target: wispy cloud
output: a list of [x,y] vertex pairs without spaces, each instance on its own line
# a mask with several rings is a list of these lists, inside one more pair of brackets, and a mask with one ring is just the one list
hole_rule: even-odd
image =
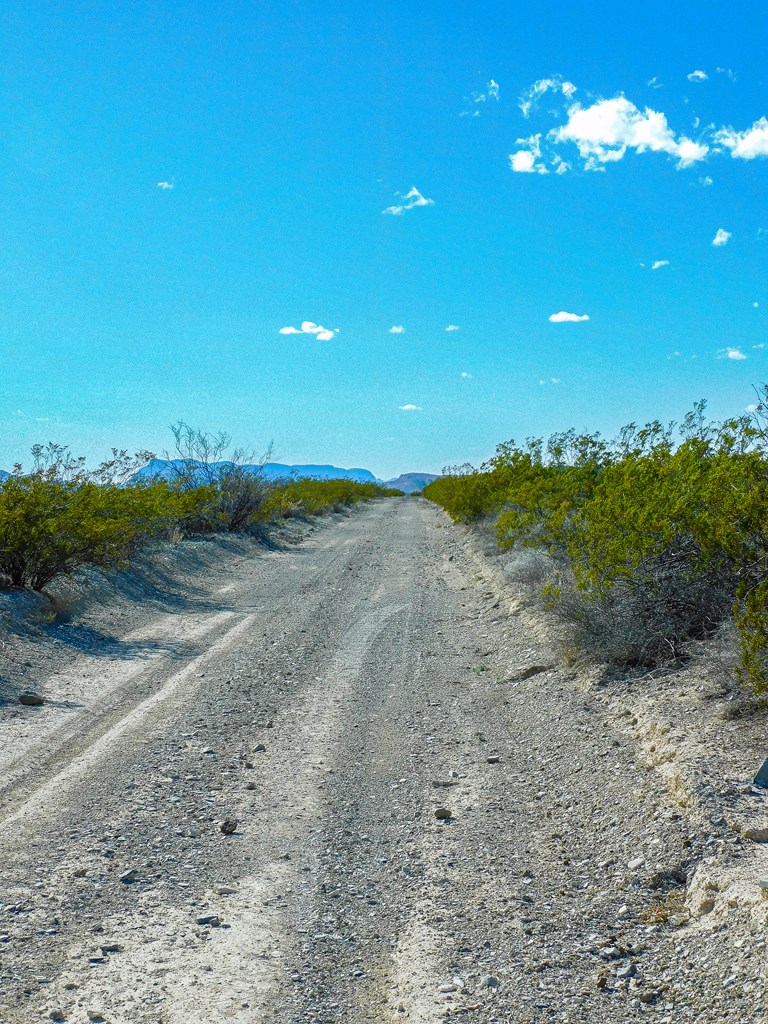
[[157,182],[156,188],[163,190],[172,190],[175,188],[175,184],[171,181],[166,181],[165,180]]
[[291,326],[280,328],[279,333],[283,335],[293,335],[306,334],[315,336],[317,340],[324,341],[328,341],[333,339],[337,331],[328,329],[311,321],[303,321],[300,328],[296,328]]
[[402,325],[394,325],[389,329],[389,333],[398,335],[405,333],[405,327]]
[[718,350],[717,358],[738,361],[746,360],[749,357],[738,347],[731,347],[729,346]]
[[707,81],[708,77],[707,73],[702,70],[695,70],[687,74],[688,81],[696,83]]
[[666,266],[670,265],[670,260],[655,260],[651,265],[651,270],[657,270]]
[[722,67],[718,67],[715,69],[717,74],[722,74],[728,77],[732,81],[736,81],[736,73],[730,68]]
[[551,385],[559,385],[561,382],[561,378],[551,377],[549,378],[541,378],[538,382],[540,386]]
[[571,323],[589,321],[590,317],[586,314],[580,315],[564,311],[560,311],[549,316],[549,321],[553,323]]
[[458,331],[461,329],[459,325],[451,324],[450,324],[446,326],[445,331],[447,332],[451,332]]
[[731,127],[724,127],[715,134],[715,141],[729,151],[732,158],[748,160],[768,156],[768,119],[764,116],[753,123],[751,127],[742,132],[737,131]]
[[716,233],[711,243],[714,247],[721,247],[726,245],[732,237],[732,233],[722,228],[718,228]]
[[713,178],[707,175],[699,178],[699,184],[703,187],[709,187],[713,185]]
[[461,378],[464,379],[472,379],[472,374],[468,372],[464,371],[461,374]]
[[648,86],[654,89],[658,89],[663,88],[663,83],[660,82],[657,76],[653,76],[647,83]]
[[399,407],[401,411],[411,412],[418,411],[422,411],[422,407],[414,404],[406,404]]
[[523,92],[519,98],[518,105],[524,117],[528,118],[544,96],[549,92],[562,94],[567,100],[571,98],[577,90],[575,85],[559,76],[554,76],[550,78],[544,78],[536,82]]
[[469,99],[469,108],[462,110],[459,116],[463,117],[470,116],[475,117],[479,116],[482,105],[491,100],[498,101],[500,97],[500,85],[494,79],[490,79],[483,91],[473,92]]
[[414,185],[407,194],[396,193],[395,195],[404,201],[399,204],[390,206],[381,211],[382,214],[398,216],[414,208],[434,205],[434,199],[426,198]]

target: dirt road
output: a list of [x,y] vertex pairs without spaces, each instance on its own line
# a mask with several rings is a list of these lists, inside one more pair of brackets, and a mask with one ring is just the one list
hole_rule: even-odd
[[[140,629],[72,655],[56,677],[70,699],[7,721],[7,736],[23,739],[25,754],[5,739],[0,797],[0,1020],[107,1020],[117,1024],[432,1022],[454,1015],[465,1022],[618,1022],[638,1019],[709,1022],[759,1020],[766,1007],[758,954],[753,975],[725,984],[731,970],[727,933],[676,929],[648,918],[649,907],[674,907],[675,891],[708,852],[705,837],[666,801],[661,777],[639,766],[622,724],[607,719],[600,698],[580,689],[539,642],[501,609],[474,558],[440,512],[420,500],[379,502],[324,529],[297,547],[233,562],[228,579],[201,580],[197,600],[149,617]],[[100,699],[78,709],[91,683]]]

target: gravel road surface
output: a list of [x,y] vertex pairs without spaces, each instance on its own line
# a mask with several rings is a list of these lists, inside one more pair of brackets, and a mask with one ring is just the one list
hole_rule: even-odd
[[[233,560],[227,577],[200,581],[198,603],[155,614],[104,649],[75,651],[56,669],[68,688],[70,713],[25,707],[23,746],[3,741],[0,796],[0,1019],[7,1022],[107,1020],[116,1024],[370,1024],[393,1021],[422,1024],[454,1017],[472,1024],[524,1022],[759,1021],[765,1017],[764,942],[757,936],[735,950],[727,928],[673,927],[684,884],[708,852],[708,837],[667,801],[660,774],[639,765],[628,733],[519,620],[506,615],[472,554],[441,512],[421,500],[381,501],[323,528],[294,548]],[[101,697],[77,710],[76,694],[91,683]],[[18,717],[7,721],[8,737],[18,736]]]

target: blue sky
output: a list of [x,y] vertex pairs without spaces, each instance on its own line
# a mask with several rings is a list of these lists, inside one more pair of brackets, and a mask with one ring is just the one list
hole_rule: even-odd
[[58,440],[95,459],[114,446],[164,449],[179,418],[261,449],[272,439],[279,460],[368,467],[381,476],[487,458],[497,442],[576,426],[611,433],[628,420],[679,418],[702,396],[715,417],[740,412],[768,375],[768,99],[768,8],[758,1],[720,6],[650,0],[627,15],[615,3],[474,5],[453,2],[199,3],[11,3],[0,16],[0,467],[24,458],[34,441]]

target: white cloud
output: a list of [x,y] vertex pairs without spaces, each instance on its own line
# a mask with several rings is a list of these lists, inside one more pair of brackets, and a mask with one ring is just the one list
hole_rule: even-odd
[[746,360],[748,357],[739,347],[727,347],[722,349],[718,350],[717,358],[738,361]]
[[754,413],[760,411],[761,407],[759,404],[752,403],[744,408],[744,412],[750,413]]
[[717,74],[724,74],[732,81],[736,81],[736,74],[732,69],[723,67],[718,67],[715,69]]
[[732,236],[732,233],[727,231],[722,228],[719,228],[711,244],[717,247],[725,246]]
[[337,331],[328,329],[311,321],[303,321],[300,328],[296,328],[291,326],[284,327],[279,330],[279,334],[288,335],[308,334],[315,336],[317,340],[324,341],[329,341],[333,339]]
[[757,350],[761,350],[766,348],[766,344],[764,343],[759,343],[751,346],[753,350],[754,349]]
[[460,326],[453,324],[449,324],[445,329],[446,332],[452,332],[461,330]]
[[706,176],[699,178],[699,184],[705,187],[709,187],[713,185],[713,180],[711,176]]
[[494,79],[490,79],[483,92],[473,92],[468,101],[470,104],[469,108],[461,111],[459,116],[464,117],[470,116],[475,117],[479,116],[480,112],[479,106],[490,100],[498,101],[500,97],[500,86]]
[[414,404],[406,404],[399,407],[400,411],[422,411],[422,407]]
[[522,93],[518,101],[518,105],[524,117],[528,118],[533,110],[537,107],[542,97],[549,92],[560,93],[569,100],[577,90],[575,85],[569,81],[565,81],[559,76],[538,80]]
[[543,378],[539,380],[539,385],[559,385],[561,382],[561,378],[551,377],[547,379]]
[[156,187],[162,190],[172,190],[176,187],[173,182],[165,181],[164,180],[157,183]]
[[657,76],[652,77],[647,83],[648,86],[655,89],[663,88],[663,84],[659,81]]
[[516,139],[516,145],[528,147],[509,155],[510,166],[513,171],[519,173],[531,173],[548,174],[547,168],[541,160],[541,133],[525,138]]
[[760,157],[768,157],[768,119],[764,116],[755,121],[752,127],[740,133],[731,127],[724,127],[715,134],[715,141],[729,150],[732,158],[750,160]]
[[755,309],[759,308],[759,302],[753,302],[753,304],[752,304]]
[[394,334],[405,334],[405,327],[402,325],[394,325],[389,329],[389,333]]
[[666,266],[670,266],[670,260],[655,260],[651,266],[651,270],[656,270]]
[[399,216],[405,212],[416,207],[430,206],[434,205],[434,200],[424,197],[414,185],[406,195],[398,193],[395,194],[403,200],[402,204],[390,206],[381,211],[382,214]]
[[588,321],[590,318],[588,314],[580,315],[564,311],[560,311],[549,316],[549,321],[553,323],[578,322]]
[[708,76],[707,73],[701,70],[695,70],[687,75],[687,79],[691,82],[702,82],[708,80]]
[[464,379],[472,379],[472,374],[469,373],[465,371],[464,370],[461,374],[461,378]]
[[588,170],[596,170],[600,165],[621,160],[630,149],[636,152],[663,152],[677,158],[677,168],[686,167],[705,158],[710,147],[683,136],[676,137],[668,123],[665,114],[647,107],[642,111],[622,95],[610,100],[600,100],[586,109],[575,103],[569,110],[567,123],[549,134],[555,142],[574,142]]

